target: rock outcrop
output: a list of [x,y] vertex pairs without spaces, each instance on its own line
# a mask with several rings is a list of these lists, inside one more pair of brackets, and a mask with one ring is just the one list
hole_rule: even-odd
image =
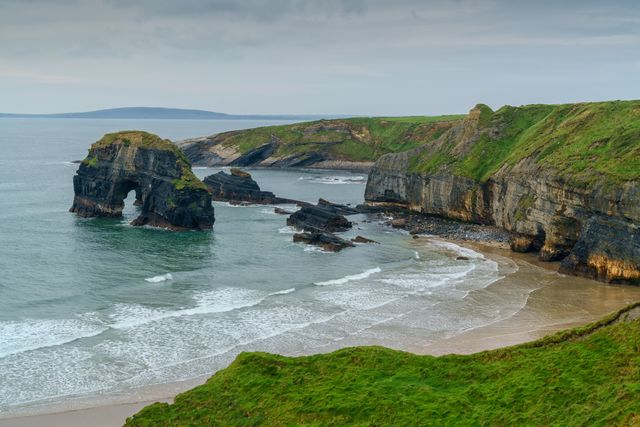
[[331,232],[340,232],[345,231],[351,228],[352,224],[346,217],[341,214],[340,208],[335,208],[329,204],[320,204],[316,205],[308,205],[304,206],[299,210],[291,215],[287,220],[287,225],[306,231],[312,232],[316,231]]
[[302,205],[301,209],[291,214],[286,224],[304,232],[295,234],[293,238],[294,242],[301,242],[321,247],[327,251],[338,251],[348,247],[354,247],[356,243],[378,243],[361,236],[358,236],[350,241],[342,238],[333,234],[337,232],[343,232],[349,230],[354,225],[345,216],[352,215],[360,213],[360,209],[345,205],[332,203],[327,200],[320,198],[317,205],[306,204]]
[[121,217],[125,199],[130,191],[135,191],[136,205],[140,206],[141,213],[131,224],[136,225],[148,225],[168,228],[174,230],[211,229],[214,222],[214,210],[210,194],[206,186],[192,173],[189,161],[174,144],[155,135],[139,131],[126,131],[106,135],[100,140],[91,146],[88,155],[81,163],[73,180],[75,196],[70,211],[84,217]]
[[[402,206],[414,211],[474,223],[500,226],[509,232],[513,251],[537,251],[543,261],[563,260],[562,271],[612,282],[635,282],[640,274],[640,258],[637,251],[640,239],[637,229],[640,222],[640,142],[640,101],[552,106],[505,107],[495,113],[485,106],[476,106],[464,121],[446,132],[433,144],[401,153],[382,156],[370,171],[365,197],[368,204]],[[612,123],[629,124],[615,127]]]
[[266,191],[262,191],[257,183],[249,173],[233,167],[228,174],[222,171],[204,178],[203,182],[209,189],[212,195],[213,200],[220,201],[226,201],[235,204],[251,203],[252,204],[294,204],[299,203],[294,200],[276,197],[272,192]]
[[293,240],[294,242],[305,243],[311,245],[320,247],[324,250],[330,252],[337,252],[345,248],[355,246],[352,242],[348,241],[330,233],[318,231],[312,232],[294,233]]

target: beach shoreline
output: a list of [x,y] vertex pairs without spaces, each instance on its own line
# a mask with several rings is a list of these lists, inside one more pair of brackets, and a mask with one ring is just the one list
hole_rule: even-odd
[[[447,243],[451,243],[477,252],[504,267],[510,264],[517,266],[515,270],[486,287],[497,296],[517,286],[531,289],[524,306],[514,313],[501,320],[457,333],[432,342],[406,342],[389,345],[385,341],[379,344],[423,355],[466,354],[519,344],[538,339],[560,330],[587,324],[640,299],[640,288],[624,285],[610,285],[572,276],[565,276],[557,273],[557,264],[538,262],[535,255],[514,253],[500,246],[466,241],[434,239]],[[50,427],[63,426],[83,426],[89,423],[95,426],[113,426],[122,425],[128,417],[136,413],[146,405],[159,401],[171,403],[175,395],[201,384],[214,373],[208,375],[183,381],[149,386],[118,395],[98,396],[86,396],[70,398],[63,405],[59,403],[24,406],[9,414],[0,414],[0,425],[8,427],[24,427],[46,425]],[[348,347],[362,344],[355,338],[342,340],[339,347]],[[416,245],[424,244],[425,239],[434,240],[431,236],[421,236],[413,240]],[[383,323],[372,328],[391,328]],[[478,297],[471,292],[470,298]],[[328,347],[327,352],[336,350]]]

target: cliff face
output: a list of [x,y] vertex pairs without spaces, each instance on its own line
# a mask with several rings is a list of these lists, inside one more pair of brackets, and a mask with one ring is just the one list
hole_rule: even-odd
[[362,118],[327,120],[278,126],[273,126],[221,133],[213,136],[182,141],[178,144],[193,164],[206,166],[227,165],[244,167],[249,166],[274,167],[288,168],[295,167],[309,167],[335,169],[368,170],[382,154],[407,150],[436,138],[460,120],[462,116],[439,116],[434,117],[376,118]]
[[141,215],[133,221],[133,225],[153,225],[177,230],[188,229],[211,229],[214,222],[214,212],[211,202],[211,196],[206,187],[192,172],[188,161],[178,148],[169,141],[144,132],[131,131],[108,134],[90,148],[88,156],[83,160],[74,178],[74,201],[70,211],[84,217],[121,217],[124,204],[124,200],[130,191],[135,191],[137,205],[141,206]]
[[495,113],[484,106],[475,107],[464,122],[453,128],[432,144],[400,154],[389,154],[380,158],[370,172],[365,197],[369,203],[396,203],[416,211],[472,222],[497,225],[511,232],[511,248],[516,251],[539,251],[541,260],[563,260],[561,270],[610,282],[640,282],[640,153],[640,101],[554,106],[505,107]]

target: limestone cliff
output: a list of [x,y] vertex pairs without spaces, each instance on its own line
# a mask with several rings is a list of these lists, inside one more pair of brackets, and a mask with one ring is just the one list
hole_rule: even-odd
[[214,222],[214,210],[211,203],[211,196],[206,187],[191,171],[189,162],[181,151],[171,142],[145,132],[135,131],[126,131],[104,135],[102,139],[92,145],[87,156],[81,163],[73,180],[75,196],[70,211],[84,217],[121,217],[125,199],[130,191],[135,191],[137,205],[141,206],[141,212],[138,218],[133,221],[133,225],[153,225],[177,230],[190,229],[211,229]]
[[640,235],[637,228],[640,223],[640,101],[621,102],[611,102],[565,105],[537,105],[521,107],[504,107],[495,113],[482,104],[473,109],[465,120],[448,131],[431,144],[402,153],[385,155],[378,160],[370,172],[365,197],[369,203],[395,203],[416,211],[472,222],[498,225],[511,233],[511,248],[516,251],[539,251],[542,261],[563,260],[562,271],[612,282],[640,282]]

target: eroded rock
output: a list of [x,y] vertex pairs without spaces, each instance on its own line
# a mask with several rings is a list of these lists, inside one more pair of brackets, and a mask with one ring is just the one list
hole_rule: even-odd
[[139,131],[126,131],[108,134],[91,146],[87,157],[82,161],[76,174],[73,179],[75,197],[70,211],[82,217],[121,217],[125,199],[130,191],[135,191],[137,204],[141,209],[141,214],[131,223],[135,225],[151,225],[177,230],[195,229],[200,230],[212,228],[214,221],[214,209],[211,203],[211,196],[205,185],[193,174],[188,160],[174,144],[155,135]]
[[294,204],[298,201],[276,197],[274,193],[267,191],[262,191],[257,183],[248,172],[232,167],[229,174],[222,171],[204,178],[204,184],[210,189],[213,200],[229,202],[233,204],[243,204],[247,203],[254,204],[279,204],[290,203]]
[[294,242],[300,242],[320,247],[326,251],[336,252],[348,247],[353,247],[354,244],[333,234],[319,231],[312,232],[307,232],[294,234],[293,239]]

